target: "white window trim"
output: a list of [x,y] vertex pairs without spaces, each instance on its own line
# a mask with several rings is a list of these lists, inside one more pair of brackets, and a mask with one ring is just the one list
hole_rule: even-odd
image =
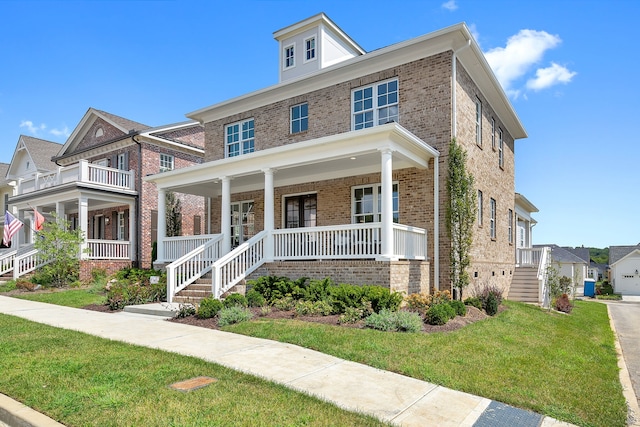
[[[306,63],[316,61],[318,57],[318,39],[316,34],[312,34],[314,35],[308,37],[304,39],[303,46],[303,63]],[[314,41],[314,57],[310,59],[307,59],[307,41],[311,40],[312,38]],[[294,52],[295,54],[295,50],[294,48]]]
[[[253,205],[254,215],[255,213],[255,209],[256,205],[254,199],[246,199],[248,200],[243,200],[232,202],[230,203],[229,208],[230,208],[229,215],[231,216],[230,221],[230,225],[231,229],[229,231],[231,238],[235,238],[235,233],[233,233],[234,227],[241,227],[241,233],[239,236],[240,244],[244,242],[243,226],[244,228],[243,218],[240,219],[240,224],[233,224],[232,209],[233,206],[238,206],[240,214],[244,214],[242,211],[242,206],[245,204],[252,203]],[[255,233],[255,215],[254,217],[254,221],[253,223]],[[250,236],[247,237],[250,238]]]
[[125,165],[126,156],[125,153],[121,153],[117,155],[116,160],[117,163],[116,168],[120,170],[126,170],[128,169],[128,165]]
[[316,195],[316,201],[318,192],[316,191],[307,191],[305,192],[291,193],[282,195],[281,200],[281,227],[286,229],[286,199],[291,197],[295,197],[307,195]]
[[481,227],[483,226],[483,192],[480,190],[478,190],[477,195],[477,199],[478,204],[477,209],[478,210],[477,215],[478,226]]
[[[235,157],[250,153],[255,151],[255,121],[253,117],[246,119],[228,124],[224,126],[224,152],[225,158],[232,158],[229,154],[229,150],[228,135],[228,128],[237,124],[239,127],[239,137],[238,141],[239,147],[239,152]],[[243,133],[242,125],[248,122],[253,122],[254,137],[252,138],[254,141],[254,146],[252,151],[245,153],[243,149],[243,142],[248,140],[242,139],[242,131]]]
[[[296,45],[297,44],[293,43],[283,47],[283,61],[282,65],[284,71],[290,69],[295,68],[296,64]],[[293,63],[292,65],[287,65],[287,50],[292,47],[293,54],[291,58]]]
[[355,130],[355,116],[356,112],[354,110],[354,93],[357,91],[363,90],[369,87],[373,88],[373,93],[372,97],[374,104],[372,107],[374,115],[373,120],[373,127],[378,126],[379,116],[379,112],[380,108],[377,103],[378,93],[378,85],[385,84],[393,81],[397,82],[398,101],[394,104],[389,104],[384,107],[395,104],[398,108],[398,117],[397,122],[399,122],[400,112],[400,86],[398,77],[394,77],[389,79],[378,81],[372,84],[362,86],[352,89],[350,102],[351,104],[351,130]]
[[108,167],[109,160],[106,158],[102,158],[92,162],[92,164],[94,164],[98,166],[101,166]]
[[[356,219],[356,211],[355,190],[372,187],[375,191],[373,204],[374,210],[373,215],[381,217],[381,211],[377,212],[378,207],[377,204],[378,194],[382,194],[381,183],[380,182],[376,183],[373,183],[355,186],[351,187],[351,224],[357,224]],[[398,223],[400,220],[400,196],[399,181],[392,181],[392,188],[397,185],[398,191],[398,210],[392,212],[392,215],[396,213],[398,214]],[[380,193],[377,193],[379,187],[380,189]]]
[[307,117],[306,115],[307,121],[307,129],[301,130],[297,132],[294,133],[296,134],[306,132],[308,129],[308,121],[309,117],[308,110],[308,102],[303,102],[298,104],[290,106],[290,134],[294,134],[293,129],[293,120],[294,122],[293,115],[293,108],[298,107],[299,107],[306,104],[307,106]]
[[496,131],[495,120],[492,116],[491,121],[491,139],[492,149],[495,150],[496,148]]
[[509,208],[508,213],[508,242],[509,244],[513,244],[514,239],[513,238],[513,210]]
[[498,150],[499,166],[500,168],[504,168],[504,147],[503,132],[501,128],[498,128]]
[[475,111],[475,120],[476,140],[476,144],[480,147],[482,147],[482,103],[480,99],[476,97],[475,106],[476,106]]
[[[159,158],[159,168],[160,172],[165,172],[170,171],[175,169],[175,159],[173,155],[164,153],[160,153]],[[170,167],[166,167],[167,163],[170,163]],[[165,160],[163,163],[163,159]]]
[[126,225],[124,221],[124,212],[118,212],[117,215],[117,240],[125,240],[125,229]]
[[492,240],[495,240],[497,235],[496,228],[496,215],[497,207],[496,200],[492,198],[490,198],[490,236]]

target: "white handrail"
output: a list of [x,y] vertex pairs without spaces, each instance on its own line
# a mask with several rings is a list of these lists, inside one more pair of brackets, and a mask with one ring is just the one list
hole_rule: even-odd
[[15,261],[16,253],[17,255],[17,250],[12,250],[0,256],[0,275],[6,274],[13,270]]
[[218,234],[204,234],[206,235],[182,236],[165,237],[162,243],[164,247],[164,261],[168,262],[172,262],[178,259],[219,236]]
[[542,247],[540,253],[540,258],[538,266],[537,276],[539,287],[539,300],[543,308],[548,308],[550,304],[550,295],[548,287],[547,276],[547,272],[548,266],[550,262],[550,247]]
[[166,266],[167,276],[167,299],[170,304],[175,295],[181,290],[211,270],[213,264],[220,256],[223,235],[220,234],[188,253]]
[[16,256],[14,261],[13,278],[16,279],[49,263],[51,260],[45,260],[44,258],[38,249],[31,249],[26,252]]
[[259,267],[266,261],[265,256],[265,241],[269,233],[266,231],[261,231],[247,241],[216,261],[212,267],[212,291],[214,298],[220,298],[222,294],[234,286]]
[[516,251],[516,265],[519,266],[538,267],[540,264],[542,253],[544,248],[539,247],[537,248],[518,248]]

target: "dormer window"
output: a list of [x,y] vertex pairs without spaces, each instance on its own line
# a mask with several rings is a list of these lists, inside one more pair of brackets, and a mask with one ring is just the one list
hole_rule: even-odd
[[305,40],[305,62],[311,61],[316,59],[316,41],[315,37],[312,37]]
[[290,45],[284,48],[284,67],[285,69],[295,67],[294,48],[295,45]]

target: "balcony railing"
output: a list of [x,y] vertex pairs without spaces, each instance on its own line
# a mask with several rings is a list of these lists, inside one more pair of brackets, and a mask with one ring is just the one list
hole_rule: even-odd
[[85,183],[98,185],[102,188],[118,189],[123,190],[135,190],[134,172],[121,170],[89,163],[85,160],[80,160],[78,164],[65,167],[60,167],[55,171],[44,173],[39,173],[32,177],[18,180],[18,195],[25,194],[70,183]]
[[516,265],[522,267],[533,267],[537,268],[540,264],[542,254],[544,248],[518,248],[516,251]]
[[113,240],[87,239],[86,241],[88,250],[87,259],[102,259],[125,260],[130,260],[130,241]]

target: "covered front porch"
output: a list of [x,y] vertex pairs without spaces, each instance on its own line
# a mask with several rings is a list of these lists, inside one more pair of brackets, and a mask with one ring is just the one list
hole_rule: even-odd
[[[434,279],[429,283],[438,288],[438,231],[439,205],[437,151],[396,123],[385,125],[258,151],[148,177],[158,187],[158,238],[157,263],[167,264],[169,298],[190,283],[211,271],[212,294],[218,297],[266,263],[301,262],[325,262],[340,268],[340,261],[368,260],[382,264],[408,260],[432,265]],[[165,224],[164,198],[168,190],[208,197],[208,235],[180,238],[164,236]]]

